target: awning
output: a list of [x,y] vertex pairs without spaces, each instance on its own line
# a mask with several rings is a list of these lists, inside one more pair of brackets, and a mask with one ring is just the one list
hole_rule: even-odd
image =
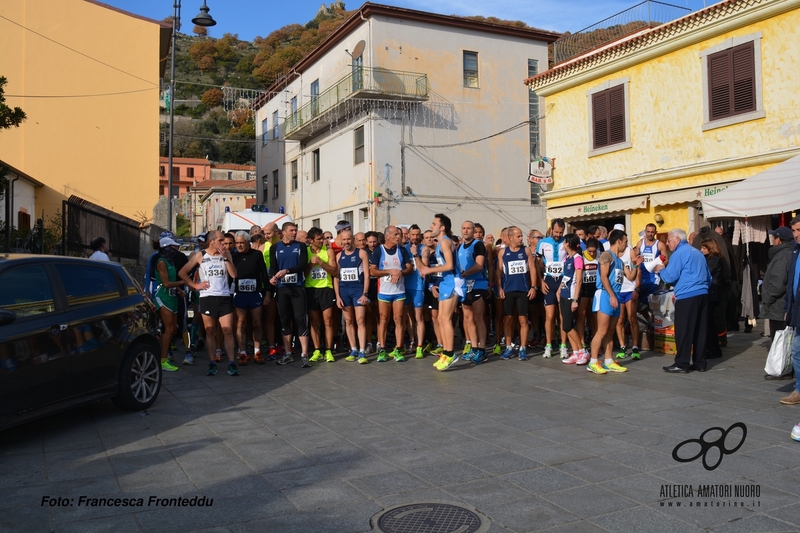
[[800,181],[800,156],[795,156],[739,183],[732,185],[726,190],[703,201],[703,209],[705,218],[738,217],[749,217],[774,214],[794,211],[800,209],[800,187],[797,186]]
[[648,196],[641,196],[599,201],[594,203],[580,204],[576,204],[568,206],[561,206],[547,209],[547,218],[551,220],[557,218],[570,219],[592,217],[614,213],[630,211],[647,208],[647,202]]
[[726,183],[720,183],[710,184],[706,186],[670,191],[661,193],[651,194],[650,199],[651,205],[656,206],[667,206],[667,205],[688,203],[698,201],[702,201],[728,189],[734,182],[728,182]]

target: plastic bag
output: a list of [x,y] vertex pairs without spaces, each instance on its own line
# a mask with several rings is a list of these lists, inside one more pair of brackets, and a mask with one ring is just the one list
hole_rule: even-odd
[[776,332],[768,354],[765,369],[766,374],[775,377],[779,377],[789,373],[792,367],[791,354],[794,336],[794,328],[788,327],[784,329]]

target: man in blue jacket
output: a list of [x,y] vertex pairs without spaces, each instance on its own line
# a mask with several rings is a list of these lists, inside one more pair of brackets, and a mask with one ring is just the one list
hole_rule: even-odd
[[[673,366],[662,367],[668,373],[687,373],[692,369],[702,372],[706,371],[706,335],[708,318],[708,292],[711,281],[711,277],[704,255],[688,243],[686,232],[680,229],[674,229],[668,233],[667,242],[669,249],[673,252],[666,267],[660,265],[656,267],[662,281],[674,285],[675,303],[675,332],[677,352]],[[694,366],[690,364],[694,352]]]
[[780,399],[780,403],[786,405],[793,405],[800,404],[800,291],[800,262],[798,258],[800,254],[800,216],[791,219],[790,225],[795,243],[789,266],[786,293],[784,301],[785,320],[786,326],[795,328],[795,334],[792,344],[792,363],[797,379],[794,391],[788,396]]

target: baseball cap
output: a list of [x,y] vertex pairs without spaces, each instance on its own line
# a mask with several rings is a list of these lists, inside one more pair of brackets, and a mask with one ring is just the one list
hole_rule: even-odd
[[782,242],[788,242],[793,240],[793,235],[791,229],[787,227],[783,226],[769,232],[768,231],[769,235],[778,237]]
[[623,224],[615,224],[613,228],[613,230],[616,230],[625,231],[625,228]]
[[200,234],[202,235],[197,236],[197,241],[200,242],[206,242],[207,240],[207,234]]
[[159,239],[159,246],[162,248],[169,246],[179,246],[179,242],[178,244],[172,237],[166,236]]

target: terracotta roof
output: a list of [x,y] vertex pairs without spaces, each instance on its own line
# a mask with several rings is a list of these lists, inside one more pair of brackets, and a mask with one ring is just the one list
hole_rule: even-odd
[[[173,166],[175,163],[182,164],[202,165],[206,166],[211,164],[207,159],[201,158],[193,158],[173,157]],[[159,157],[159,162],[161,163],[168,164],[169,158],[167,157]]]
[[307,68],[368,19],[373,16],[384,16],[432,24],[523,38],[551,43],[562,37],[559,33],[546,30],[531,28],[523,28],[449,15],[444,15],[366,2],[350,16],[347,20],[293,67],[290,72],[274,82],[253,104],[253,108],[257,110],[267,102],[273,95],[286,87]]
[[240,188],[255,189],[256,184],[256,180],[205,180],[190,188],[197,190],[201,189],[222,188]]
[[766,2],[771,0],[724,0],[718,3],[684,16],[668,23],[624,37],[618,40],[556,65],[551,69],[530,78],[525,79],[524,83],[534,88],[543,86],[568,77],[578,72],[631,53],[650,47],[675,36],[692,30],[713,21],[727,17],[735,13]]
[[211,163],[211,169],[237,170],[254,171],[257,169],[255,165],[228,164],[221,163]]

